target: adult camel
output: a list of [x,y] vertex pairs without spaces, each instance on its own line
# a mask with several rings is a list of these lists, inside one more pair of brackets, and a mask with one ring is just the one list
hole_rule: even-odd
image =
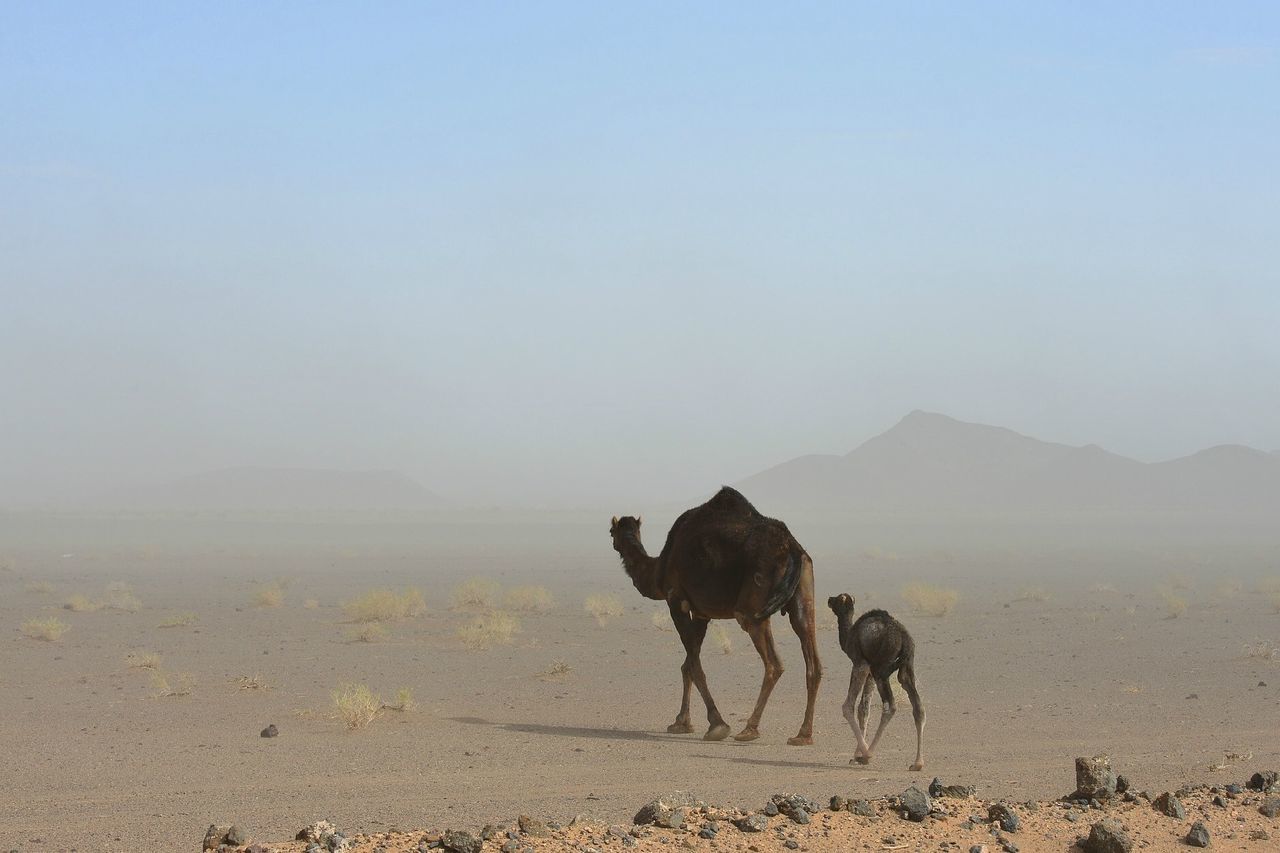
[[764,664],[764,676],[755,708],[735,740],[750,741],[759,737],[758,727],[768,698],[784,669],[774,643],[769,617],[780,611],[787,614],[800,641],[805,662],[807,703],[799,733],[787,741],[792,745],[811,745],[814,705],[821,677],[815,630],[814,578],[811,559],[782,522],[763,516],[737,491],[725,486],[709,501],[678,516],[658,557],[648,556],[641,542],[639,517],[613,517],[611,528],[612,543],[636,589],[647,598],[666,601],[687,655],[682,666],[683,690],[680,710],[668,733],[692,733],[690,714],[691,686],[696,686],[706,706],[709,726],[704,740],[723,740],[730,732],[710,693],[699,654],[711,619],[734,619],[749,635]]

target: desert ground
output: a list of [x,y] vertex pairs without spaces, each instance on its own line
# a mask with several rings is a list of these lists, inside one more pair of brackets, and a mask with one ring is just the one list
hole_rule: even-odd
[[[679,706],[681,650],[675,633],[631,587],[608,541],[609,514],[493,512],[358,517],[8,513],[0,518],[0,744],[7,763],[0,805],[0,850],[197,850],[210,823],[236,823],[263,842],[284,842],[315,819],[328,819],[348,834],[508,825],[521,813],[567,823],[574,818],[628,826],[639,805],[676,788],[724,808],[756,809],[776,792],[793,791],[823,802],[833,794],[875,799],[933,779],[973,786],[982,799],[1048,800],[1073,790],[1073,756],[1106,753],[1137,788],[1153,792],[1242,781],[1255,771],[1280,767],[1280,628],[1277,535],[1264,525],[1202,524],[1176,519],[785,519],[814,558],[818,599],[844,591],[900,617],[917,638],[917,678],[928,713],[925,771],[908,772],[915,740],[906,697],[870,766],[852,766],[853,738],[839,711],[850,676],[829,612],[819,612],[824,671],[812,747],[789,747],[803,710],[803,670],[797,642],[783,618],[774,625],[787,671],[772,696],[758,742],[740,743],[665,733]],[[744,632],[722,622],[728,644],[710,635],[703,655],[711,689],[731,725],[746,719],[758,690],[762,667]],[[420,590],[425,609],[412,608],[361,638],[347,605],[373,589]],[[365,685],[389,706],[413,699],[354,730],[337,718],[333,694],[343,684]],[[516,617],[519,629],[482,650],[461,631],[494,608]],[[913,581],[958,593],[953,609],[941,616],[914,612],[901,593]],[[553,602],[539,612],[514,612],[506,594],[527,585],[545,588]],[[645,512],[645,544],[656,554],[674,513]],[[67,626],[57,640],[31,638],[23,626],[52,618]],[[583,608],[590,596],[616,597],[621,611],[596,617]],[[971,839],[944,833],[909,841],[914,850]],[[866,838],[871,848],[885,847],[882,836],[909,837],[889,827]],[[454,602],[460,587],[475,580],[476,600]],[[1215,848],[1233,849],[1217,832]]]

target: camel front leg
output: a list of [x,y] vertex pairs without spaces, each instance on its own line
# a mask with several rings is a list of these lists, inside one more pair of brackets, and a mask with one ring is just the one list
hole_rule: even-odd
[[858,703],[857,718],[864,740],[868,737],[868,729],[869,706],[872,687],[872,679],[867,679],[864,683]]
[[849,763],[869,764],[869,751],[862,725],[859,723],[857,707],[859,702],[859,697],[870,674],[870,668],[866,661],[855,663],[851,676],[848,694],[842,709],[845,718],[849,724],[855,736],[857,743],[857,747],[854,758]]
[[816,622],[814,611],[812,565],[806,554],[802,577],[789,609],[789,616],[792,627],[800,640],[805,664],[807,697],[805,714],[798,734],[787,741],[791,745],[812,745],[812,731],[816,699],[821,679],[822,671],[817,649]]
[[764,674],[757,702],[753,711],[742,731],[733,737],[738,741],[750,741],[759,738],[758,726],[768,699],[776,683],[781,676],[783,667],[775,649],[769,618],[763,620],[747,622],[744,626],[764,664]]
[[667,732],[674,734],[687,734],[693,732],[690,714],[690,703],[693,684],[693,670],[688,641],[686,637],[690,630],[691,619],[673,606],[671,612],[673,622],[682,642],[686,649],[686,657],[681,667],[682,685],[682,699],[679,711],[674,722],[667,727]]
[[700,658],[700,653],[709,625],[707,621],[689,617],[686,630],[681,634],[687,653],[685,667],[681,668],[686,678],[686,715],[688,703],[688,684],[690,679],[697,688],[706,708],[708,729],[703,738],[711,741],[722,740],[730,734],[729,726],[721,715],[710,692]]

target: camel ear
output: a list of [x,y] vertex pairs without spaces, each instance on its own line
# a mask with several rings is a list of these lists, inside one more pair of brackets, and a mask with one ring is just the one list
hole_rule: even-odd
[[611,522],[611,530],[617,527],[618,520],[617,516],[613,516]]
[[642,516],[637,516],[637,526],[639,526],[642,522]]

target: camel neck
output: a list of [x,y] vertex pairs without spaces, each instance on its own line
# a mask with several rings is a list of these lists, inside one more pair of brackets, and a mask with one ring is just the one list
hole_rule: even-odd
[[648,598],[661,600],[666,598],[661,583],[662,575],[658,559],[648,555],[637,535],[620,538],[619,551],[625,571],[638,591]]

